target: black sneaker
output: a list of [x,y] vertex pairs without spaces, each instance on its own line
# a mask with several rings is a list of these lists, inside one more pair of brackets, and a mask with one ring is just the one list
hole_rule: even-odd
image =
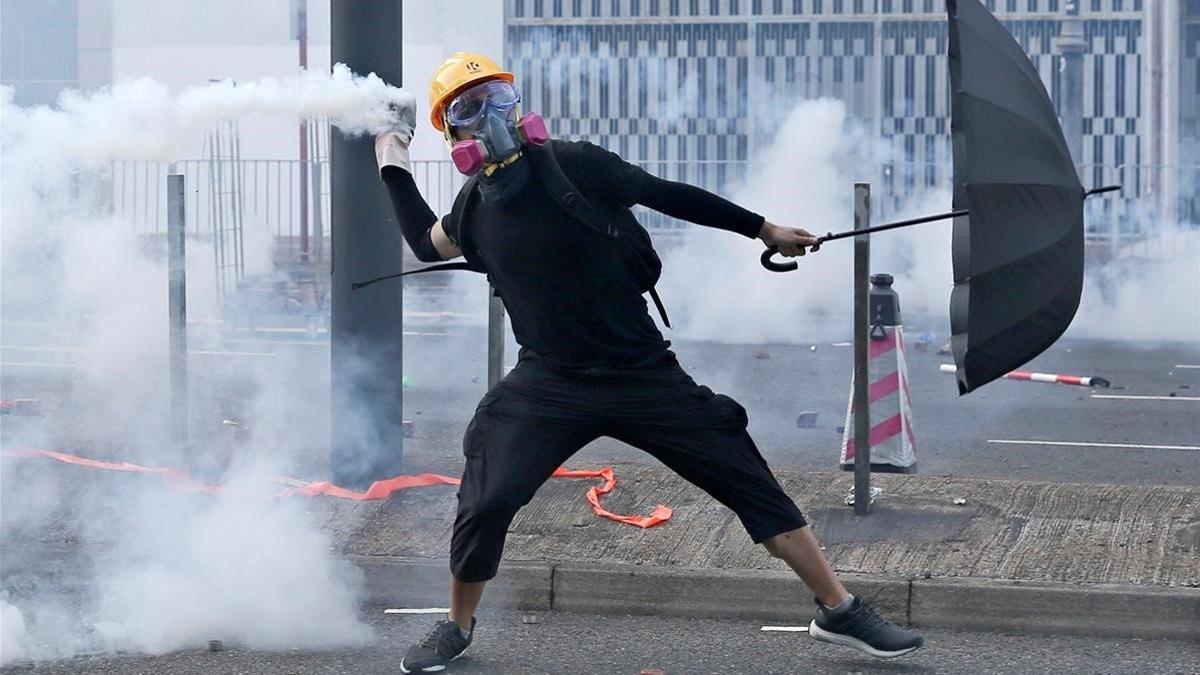
[[849,609],[833,614],[817,600],[818,609],[816,618],[809,625],[809,635],[819,641],[853,647],[877,657],[892,658],[908,654],[923,645],[923,637],[914,630],[903,628],[882,618],[866,603],[856,597]]
[[457,624],[448,620],[438,621],[430,632],[417,644],[410,647],[400,665],[400,670],[404,673],[427,673],[443,671],[449,662],[461,657],[471,642],[476,622],[473,617],[472,622],[471,636],[465,637]]

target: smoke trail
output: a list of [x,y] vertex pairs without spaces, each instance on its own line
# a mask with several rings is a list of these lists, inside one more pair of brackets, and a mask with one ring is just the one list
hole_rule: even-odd
[[248,82],[221,81],[186,88],[177,93],[155,80],[143,78],[121,82],[92,94],[67,91],[60,96],[58,108],[36,107],[26,109],[14,105],[12,88],[3,88],[3,150],[20,158],[36,157],[49,164],[44,171],[61,171],[65,165],[77,164],[87,168],[103,167],[109,161],[120,159],[174,160],[197,135],[207,131],[217,121],[252,115],[284,115],[299,118],[326,117],[347,134],[380,133],[393,125],[388,104],[414,100],[410,92],[385,84],[377,75],[358,76],[343,64],[336,64],[329,74],[306,70],[291,79],[264,78]]

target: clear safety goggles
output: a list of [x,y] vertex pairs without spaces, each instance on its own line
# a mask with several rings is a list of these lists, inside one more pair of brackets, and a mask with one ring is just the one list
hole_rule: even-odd
[[475,127],[484,117],[488,107],[506,113],[514,108],[521,100],[520,94],[511,83],[501,80],[493,80],[473,87],[461,93],[453,99],[447,108],[447,115],[450,125],[457,127]]

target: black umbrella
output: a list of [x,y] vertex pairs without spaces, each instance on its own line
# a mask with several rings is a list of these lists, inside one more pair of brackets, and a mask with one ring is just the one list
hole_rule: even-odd
[[[965,394],[1011,371],[1043,352],[1067,329],[1078,307],[1083,281],[1084,254],[1083,203],[1085,195],[1119,188],[1111,187],[1084,192],[1051,101],[1034,66],[1006,29],[976,0],[947,0],[954,184],[953,212],[820,237],[825,241],[954,217],[952,254],[955,284],[950,303],[951,341],[960,393]],[[762,264],[773,271],[795,270],[795,263],[781,265],[770,261],[774,246],[763,253]]]
[[1083,284],[1084,256],[1083,203],[1085,196],[1051,99],[1030,59],[1001,23],[977,0],[948,0],[952,143],[954,164],[953,209],[970,211],[954,221],[952,253],[955,286],[950,301],[951,339],[960,393],[965,394],[1021,366],[1048,348],[1067,329],[1078,307]]

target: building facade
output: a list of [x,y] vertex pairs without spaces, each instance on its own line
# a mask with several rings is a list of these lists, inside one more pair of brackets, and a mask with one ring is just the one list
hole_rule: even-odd
[[[880,164],[896,164],[897,171],[881,171],[884,192],[948,185],[950,168],[946,17],[943,0],[506,0],[506,61],[520,78],[528,108],[544,112],[557,135],[586,138],[650,166],[748,160],[784,118],[780,111],[805,98],[834,97],[845,102],[849,116],[882,140],[876,151]],[[1195,155],[1181,156],[1180,147],[1197,142],[1200,115],[1200,0],[1087,0],[984,0],[1029,54],[1061,114],[1064,89],[1060,37],[1069,21],[1083,26],[1082,140],[1077,158],[1084,184],[1133,183],[1137,195],[1190,188],[1196,174],[1149,169],[1196,162]],[[708,187],[721,187],[715,174],[707,172]]]

